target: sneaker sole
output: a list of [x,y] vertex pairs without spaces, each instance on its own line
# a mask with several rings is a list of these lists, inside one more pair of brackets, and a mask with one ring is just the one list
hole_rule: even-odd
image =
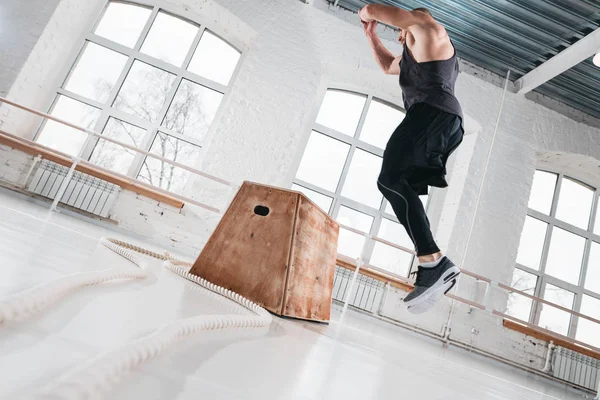
[[413,314],[422,314],[428,311],[435,306],[435,305],[440,298],[451,290],[455,285],[458,279],[452,279],[445,287],[439,290],[427,299],[427,301],[421,303],[415,306],[407,307],[408,311]]
[[447,285],[455,278],[460,274],[460,270],[457,266],[453,266],[446,271],[444,273],[435,283],[422,294],[416,298],[411,300],[405,303],[407,307],[413,307],[418,305],[428,300],[430,297],[443,289],[448,290]]

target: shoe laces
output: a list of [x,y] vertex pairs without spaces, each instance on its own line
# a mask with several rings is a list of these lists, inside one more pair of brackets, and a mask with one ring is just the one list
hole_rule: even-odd
[[419,267],[416,271],[411,272],[410,275],[411,277],[415,275],[416,275],[414,286],[421,286],[423,282],[423,278],[424,274],[423,273],[423,269]]

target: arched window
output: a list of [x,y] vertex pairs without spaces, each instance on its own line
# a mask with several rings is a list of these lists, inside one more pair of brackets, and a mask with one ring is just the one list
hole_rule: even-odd
[[[574,310],[595,318],[600,318],[600,216],[598,212],[598,190],[565,174],[536,170],[528,206],[528,214],[523,228],[512,285],[516,288],[569,309]],[[521,295],[511,293],[508,303],[508,313],[514,316],[553,331],[596,346],[600,346],[600,327],[590,321],[572,316],[566,312],[547,305],[539,304]]]
[[[109,137],[184,164],[193,165],[239,61],[240,52],[205,27],[194,22],[171,14],[159,7],[150,7],[127,2],[113,1],[108,3],[97,23],[85,37],[83,45],[58,92],[50,111],[52,115],[99,132]],[[101,139],[86,141],[86,136],[80,132],[53,122],[48,122],[39,129],[36,140],[40,143],[72,155],[82,154],[82,158],[119,173],[126,174],[173,192],[180,192],[187,182],[190,173],[158,160],[149,158]]]
[[[295,178],[292,188],[303,192],[317,204],[343,224],[408,248],[414,247],[403,226],[398,223],[391,207],[379,192],[376,183],[381,166],[383,151],[389,137],[404,117],[405,113],[401,108],[371,95],[336,89],[328,89],[325,95]],[[371,241],[365,245],[365,240],[361,235],[341,229],[338,252],[352,258],[362,256],[367,263],[400,276],[408,276],[413,258],[411,254],[382,243]],[[427,196],[422,196],[423,203],[427,202]]]

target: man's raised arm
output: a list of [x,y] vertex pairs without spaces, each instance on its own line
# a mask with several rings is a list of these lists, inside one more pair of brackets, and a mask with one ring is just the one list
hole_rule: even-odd
[[362,8],[358,14],[362,21],[366,22],[377,21],[387,25],[405,29],[407,29],[411,26],[419,23],[419,16],[410,11],[404,10],[398,7],[375,4],[369,4]]
[[384,46],[376,33],[377,21],[372,21],[370,22],[363,22],[364,30],[374,54],[377,63],[385,74],[396,75],[400,75],[400,64],[401,56],[396,57],[388,50]]

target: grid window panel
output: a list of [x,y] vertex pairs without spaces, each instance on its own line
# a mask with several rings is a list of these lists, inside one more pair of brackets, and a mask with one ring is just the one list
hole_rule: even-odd
[[[152,185],[165,189],[174,193],[183,193],[188,181],[191,176],[191,172],[174,166],[163,161],[150,157],[146,157],[139,174],[138,178]],[[185,165],[193,165],[196,159],[199,150],[197,146],[160,132],[156,136],[154,141],[151,147],[150,152],[161,156]]]
[[[100,166],[125,175],[128,171],[137,153],[132,150],[126,148],[105,140],[99,139],[90,158],[90,162]],[[104,136],[121,141],[130,145],[139,147],[146,133],[145,129],[136,126],[114,118],[110,118],[102,133]]]
[[545,214],[550,215],[553,199],[557,181],[557,174],[538,170],[535,170],[528,206],[529,208]]
[[583,229],[587,230],[590,218],[594,192],[591,188],[568,178],[564,177],[562,180],[556,213],[556,218]]
[[204,32],[188,67],[188,70],[201,76],[224,85],[228,85],[241,55],[239,51],[209,31]]
[[[571,314],[565,311],[561,310],[549,305],[541,304],[542,310],[540,316],[539,325],[544,328],[566,336],[569,334],[569,329],[571,318]],[[543,298],[548,301],[566,308],[572,309],[574,301],[575,294],[565,289],[547,283]]]
[[373,100],[369,107],[364,124],[360,133],[360,139],[365,142],[384,149],[391,135],[405,117],[405,113],[398,109],[385,104],[379,101]]
[[377,209],[380,207],[383,197],[377,187],[377,178],[381,170],[382,158],[363,150],[357,149],[352,158],[349,169],[341,194],[345,197],[366,205]]
[[[41,144],[73,156],[78,155],[86,141],[87,135],[79,130],[60,124],[54,121],[47,121],[38,136],[37,142]],[[50,114],[67,122],[89,129],[93,129],[101,114],[101,110],[63,95],[59,95]]]
[[[213,35],[203,25],[180,17],[159,6],[138,5],[134,2],[108,1],[97,26],[85,35],[82,48],[58,91],[58,96],[51,113],[68,121],[92,130],[104,127],[103,135],[191,166],[195,163],[206,135],[228,90],[227,85],[239,63],[240,52],[231,45]],[[37,141],[73,155],[79,154],[105,168],[137,178],[169,190],[180,192],[186,187],[191,173],[156,160],[145,159],[141,154],[111,143],[101,138],[87,141],[83,133],[48,121],[36,134]],[[191,74],[186,68],[194,55],[195,61]],[[204,77],[198,76],[198,68],[205,68]]]
[[140,61],[136,60],[133,64],[122,87],[121,88],[113,105],[113,107],[150,122],[157,122],[161,119],[160,113],[167,99],[169,93],[177,77],[173,74]]
[[[600,347],[600,324],[594,322],[583,318],[578,318],[576,339],[596,347]],[[580,312],[583,314],[600,320],[600,299],[585,295],[583,295],[582,299]]]
[[360,212],[355,210],[348,207],[342,206],[339,211],[336,219],[339,223],[364,232],[369,232],[373,224],[374,217]]
[[328,90],[326,93],[318,115],[316,121],[319,124],[335,130],[346,135],[353,137],[356,133],[359,122],[366,102],[367,96],[357,94],[348,92],[333,90]]
[[537,219],[527,216],[525,221],[520,240],[517,257],[517,262],[522,265],[536,270],[540,270],[540,264],[548,227],[548,224]]
[[163,12],[159,12],[154,21],[141,49],[142,52],[176,66],[181,66],[199,30],[198,26],[190,22]]
[[[327,205],[332,200],[330,211],[341,223],[409,248],[413,246],[403,227],[395,221],[384,219],[384,215],[394,214],[386,201],[386,209],[382,211],[383,198],[376,185],[381,166],[384,143],[404,117],[401,107],[391,105],[367,95],[339,89],[328,89],[321,104],[315,123],[315,129],[311,134],[300,163],[294,185],[307,186],[314,192],[318,193]],[[361,256],[369,264],[401,276],[407,276],[413,261],[413,254],[373,240],[366,240],[360,235],[341,228],[339,252],[353,258]],[[346,214],[369,216],[364,225]],[[427,195],[420,198],[426,203]]]
[[[600,239],[597,233],[599,222],[598,214],[600,203],[596,189],[561,173],[536,171],[534,177],[528,205],[529,211],[523,230],[517,260],[524,270],[516,268],[513,278],[513,285],[520,281],[526,280],[528,289],[535,280],[536,287],[534,293],[549,301],[588,315],[594,314],[590,304],[598,304],[600,292]],[[574,318],[568,313],[534,301],[533,305],[524,296],[510,295],[508,303],[509,314],[524,317],[529,314],[529,322],[538,324],[554,331],[592,344],[592,324],[583,318]],[[549,242],[545,241],[545,237],[550,237]],[[581,298],[580,303],[574,300]]]
[[313,130],[310,137],[298,170],[296,177],[299,179],[331,192],[335,192],[341,177],[344,166],[350,149],[350,145],[329,137]]
[[373,252],[370,259],[370,264],[383,269],[400,276],[404,277],[408,277],[413,258],[413,255],[382,243],[376,242],[374,245]]
[[554,227],[552,234],[546,267],[546,273],[557,278],[575,285],[578,285],[582,264],[585,245],[585,238],[559,228]]
[[[529,321],[533,300],[517,293],[510,293],[508,298],[507,307],[507,314],[525,321]],[[514,288],[531,295],[534,295],[538,279],[536,275],[524,271],[519,269],[515,269],[511,285]]]
[[65,84],[65,89],[82,96],[103,103],[107,101],[129,57],[91,42],[87,42],[81,54],[77,63],[73,68]]
[[115,2],[110,2],[100,22],[93,33],[130,48],[133,48],[139,38],[146,23],[152,12],[150,8],[127,3]]
[[383,218],[379,229],[378,236],[383,239],[392,243],[414,250],[414,245],[407,232],[403,225],[399,223],[390,220],[386,218]]
[[203,86],[184,79],[179,86],[172,102],[161,125],[181,135],[187,136],[203,142],[210,127],[214,119],[223,97],[223,94]]
[[587,271],[585,279],[584,287],[589,290],[594,292],[600,294],[600,243],[592,242],[591,245],[589,259],[587,265]]
[[[348,207],[342,206],[339,210],[336,219],[339,223],[364,232],[369,232],[372,226],[374,219],[372,216],[359,212]],[[358,258],[361,256],[366,238],[359,234],[341,228],[338,240],[338,252],[352,258]]]

